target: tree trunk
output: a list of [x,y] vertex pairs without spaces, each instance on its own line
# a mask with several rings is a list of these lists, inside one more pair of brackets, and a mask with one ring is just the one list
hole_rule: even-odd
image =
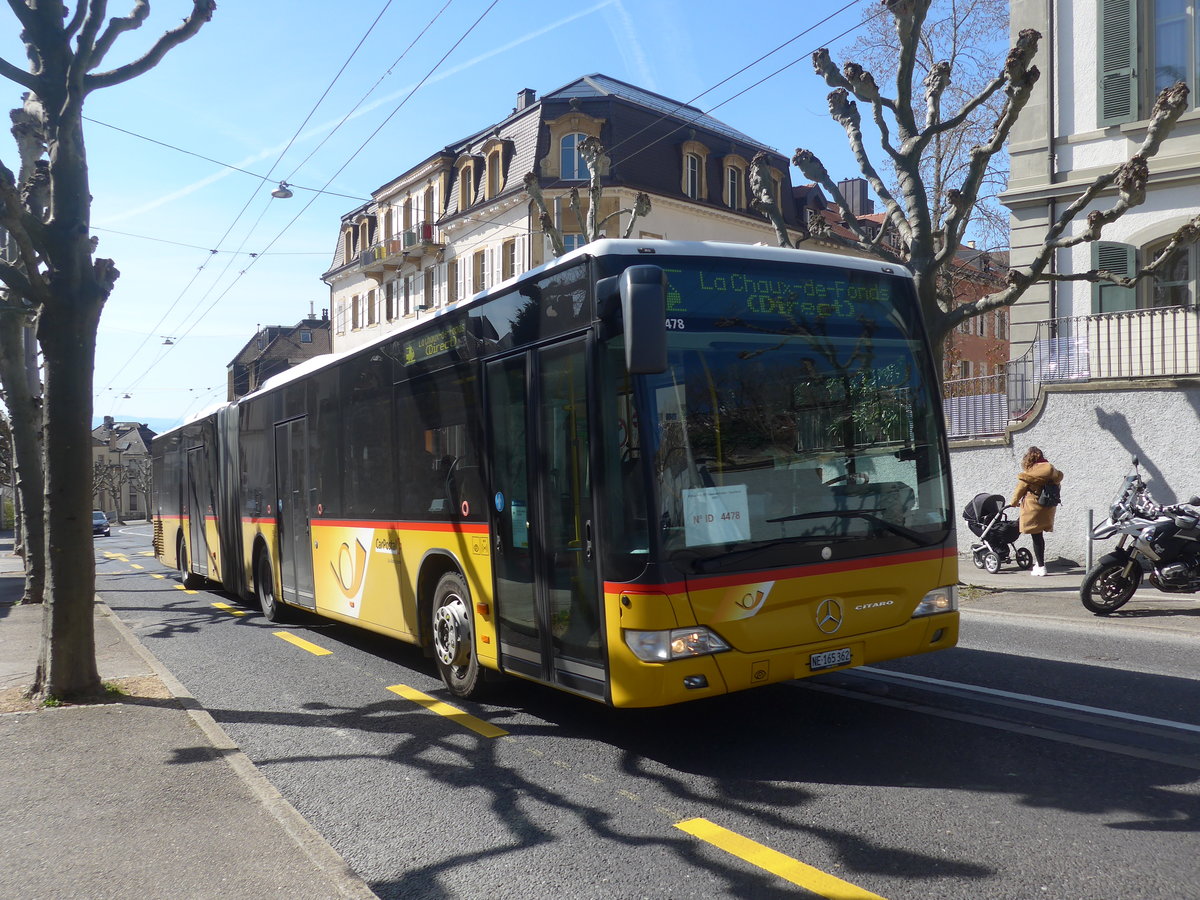
[[47,604],[43,624],[43,639],[32,693],[67,700],[79,700],[97,696],[101,689],[94,647],[94,599],[95,565],[91,534],[92,470],[90,416],[92,397],[95,334],[103,298],[95,285],[81,285],[75,295],[45,308],[39,326],[39,338],[45,363]]
[[26,328],[17,326],[14,315],[10,315],[0,331],[0,383],[4,386],[3,397],[9,412],[13,443],[13,469],[15,490],[20,499],[18,506],[25,561],[25,587],[22,603],[42,603],[44,598],[45,560],[41,409],[29,380],[25,364],[25,341],[34,339]]

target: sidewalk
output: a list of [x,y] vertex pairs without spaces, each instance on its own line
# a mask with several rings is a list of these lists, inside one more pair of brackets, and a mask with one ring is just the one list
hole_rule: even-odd
[[997,573],[991,574],[973,564],[970,554],[959,554],[960,609],[966,612],[975,611],[1057,617],[1079,622],[1124,627],[1132,625],[1150,626],[1200,635],[1200,595],[1184,594],[1166,594],[1151,587],[1146,581],[1127,604],[1109,616],[1096,616],[1085,608],[1080,601],[1080,588],[1085,572],[1084,568],[1070,560],[1049,558],[1046,577],[1034,577],[1027,571],[1018,569],[1014,563],[1004,564]]
[[[101,678],[129,692],[113,703],[0,714],[0,898],[221,898],[225,900],[375,898],[332,848],[269,783],[210,716],[140,643],[103,603],[96,602],[96,646]],[[17,606],[23,587],[21,561],[11,555],[11,535],[0,534],[0,705],[33,679],[42,625],[41,606]]]

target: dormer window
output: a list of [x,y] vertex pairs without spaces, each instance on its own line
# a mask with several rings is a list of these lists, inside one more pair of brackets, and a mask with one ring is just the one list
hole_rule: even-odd
[[467,156],[458,163],[458,205],[461,212],[475,203],[475,158]]
[[587,135],[580,133],[571,133],[562,137],[560,144],[560,159],[561,179],[566,180],[587,180],[590,176],[590,171],[582,154],[580,148]]
[[684,195],[693,200],[707,200],[708,190],[706,179],[706,163],[709,149],[696,140],[689,140],[682,145],[682,168],[681,191]]
[[744,158],[735,154],[729,154],[724,157],[724,169],[723,202],[730,209],[741,210],[746,208],[746,189],[748,164]]

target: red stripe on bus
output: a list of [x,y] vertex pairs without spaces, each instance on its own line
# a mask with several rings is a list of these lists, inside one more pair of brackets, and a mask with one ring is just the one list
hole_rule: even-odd
[[309,524],[313,527],[343,527],[385,529],[403,531],[458,532],[484,534],[488,533],[488,525],[480,523],[463,523],[412,521],[401,522],[393,521],[379,521],[312,519]]
[[[742,573],[731,575],[698,576],[690,581],[690,590],[694,591],[742,585],[759,581],[778,581],[791,578],[808,577],[944,558],[957,557],[957,549],[953,547],[942,547],[932,550],[920,550],[878,557],[871,557],[802,566]],[[681,593],[689,590],[689,583],[680,581],[666,584],[632,584],[612,582],[605,582],[603,588],[606,593],[648,594],[655,593]]]

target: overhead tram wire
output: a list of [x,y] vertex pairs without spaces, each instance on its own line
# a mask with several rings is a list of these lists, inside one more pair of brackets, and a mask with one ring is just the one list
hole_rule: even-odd
[[[156,333],[207,266],[260,191],[262,186],[269,180],[270,175],[307,124],[344,72],[391,5],[394,0],[386,0],[382,8],[342,65],[318,100],[295,131],[265,177],[261,175],[259,184],[224,233],[208,257],[163,314],[149,334]],[[144,346],[149,337],[149,335],[134,352],[126,357],[125,361],[111,379],[109,385],[110,387]],[[134,382],[134,386],[141,381],[142,375]],[[320,194],[314,193],[313,200]],[[328,187],[332,180],[323,187]]]
[[[99,120],[84,116],[84,120],[90,123],[101,126],[155,145],[181,153],[227,169],[259,179],[263,182],[271,180],[270,175],[263,175],[223,161],[188,150],[143,134],[125,129]],[[356,196],[321,190],[296,184],[288,181],[289,187],[306,192],[310,191],[353,200],[361,201],[367,199]]]
[[[417,42],[428,30],[437,20],[448,7],[453,0],[448,0],[439,11],[434,16],[416,38],[410,44],[401,55],[401,56],[396,59],[385,73],[376,83],[355,105],[343,118],[326,137],[317,148],[312,151],[298,166],[293,169],[293,174],[309,160],[319,147],[325,143],[332,134],[336,132],[346,122],[353,113],[356,110],[360,107],[375,89],[387,76],[395,66],[399,64],[411,49]],[[192,323],[185,328],[183,326],[186,322],[188,317],[185,317],[179,328],[175,330],[181,332],[181,337],[185,336],[190,333],[193,328],[201,321],[216,304],[218,302],[234,287],[245,273],[246,269],[249,269],[253,262],[239,273],[223,292],[217,296],[216,300],[214,300],[212,304],[205,308],[199,314]],[[298,215],[285,227],[284,232],[290,228],[300,216],[309,209],[314,201],[315,201],[316,197],[324,193],[331,193],[326,191],[323,188],[318,190],[313,191],[313,196],[307,204],[303,207]],[[156,365],[170,352],[170,347],[168,349],[161,351],[159,355],[153,360],[151,364],[143,374],[138,379],[135,383],[135,385],[151,371],[154,367]],[[242,244],[239,245],[239,252],[243,246],[244,247],[246,242],[257,227],[263,216],[266,212],[269,207],[269,203],[266,207],[264,205],[263,214],[260,214],[259,218],[252,227],[248,230],[245,238],[243,239]],[[363,148],[361,145],[358,150],[356,150],[354,155],[350,159],[326,182],[325,187],[327,187],[337,176],[353,159]],[[205,293],[200,299],[193,307],[192,313],[189,313],[189,316],[194,314],[201,309],[201,305],[204,301],[212,292],[212,287],[210,290],[205,292]],[[232,259],[226,266],[224,270],[220,273],[214,281],[213,287],[215,288],[216,283],[220,281],[228,271],[231,264],[232,266]],[[254,199],[254,196],[252,196],[239,214],[237,219],[240,219],[241,215],[244,214],[246,209]],[[313,110],[305,120],[305,121],[300,127],[297,131],[297,135],[304,126],[308,122],[316,108],[315,105]],[[281,237],[283,232],[282,232],[267,246],[273,246],[276,241]],[[346,65],[350,60],[348,59],[346,64],[343,65],[342,69],[338,73],[340,77],[342,71],[344,71]],[[252,260],[256,260],[260,254],[251,254]],[[461,37],[455,45],[456,48],[459,42],[460,44],[462,39]],[[421,85],[429,76],[428,74],[425,79],[422,79]],[[408,98],[407,96],[404,101],[400,104],[402,106],[404,102],[406,102]],[[399,107],[390,115],[394,115],[399,108]],[[360,41],[359,47],[361,47],[362,41]],[[261,189],[261,182],[258,188]],[[376,23],[379,21],[377,16]],[[411,91],[409,97],[411,97],[412,93]],[[291,146],[291,142],[289,142],[289,147]],[[274,170],[274,166],[272,166],[272,171]],[[226,235],[227,236],[229,232],[227,230]],[[356,46],[355,53],[358,49]],[[382,12],[381,10],[380,16],[382,16]],[[328,90],[327,88],[326,94],[328,94]],[[322,95],[323,100],[325,95]],[[386,4],[384,8],[386,11]],[[373,29],[374,25],[373,23],[372,27]],[[364,41],[366,36],[364,35]],[[353,59],[353,53],[351,57]],[[320,102],[318,101],[318,107]],[[372,138],[375,136],[372,134]],[[235,219],[235,225],[237,220]],[[232,231],[232,225],[230,229]],[[469,30],[467,33],[470,34]],[[280,160],[282,157],[281,153]],[[278,163],[277,159],[276,166]],[[353,198],[356,199],[361,199],[359,198]],[[416,90],[414,87],[414,92]],[[385,118],[385,123],[387,121]],[[287,180],[285,178],[285,183]],[[417,85],[420,87],[420,84]],[[480,18],[482,19],[482,15]],[[286,153],[286,147],[285,150]],[[256,191],[257,194],[257,188]]]
[[454,0],[447,0],[441,8],[404,50],[392,63],[384,73],[346,114],[338,123],[299,164],[294,167],[291,174],[284,179],[285,183],[291,184],[290,180],[324,145],[349,119],[363,104],[385,79],[390,76],[395,68],[407,55],[416,44],[436,22],[451,4]]
[[[303,161],[293,169],[293,174],[301,168],[315,153],[325,142],[330,137],[340,129],[350,117],[365,101],[390,73],[392,69],[402,61],[409,51],[437,20],[453,0],[448,0],[443,6],[434,16],[425,27],[397,59],[392,64],[384,75],[379,78],[376,82],[350,110],[342,119],[329,133],[315,149],[307,155]],[[233,260],[231,258],[226,264],[224,268],[214,280],[212,287],[199,299],[187,316],[180,322],[178,327],[174,330],[181,333],[183,335],[190,333],[192,327],[196,324],[206,315],[208,310],[212,308],[212,306],[207,307],[203,312],[199,312],[204,301],[209,297],[216,286],[225,276],[233,264]],[[238,252],[241,252],[242,248],[244,247],[256,230],[270,207],[270,200],[264,205],[262,211],[256,220],[247,231],[238,248]],[[158,358],[151,364],[151,368],[167,354],[170,352],[169,347],[168,349],[161,351]],[[316,107],[315,106],[305,121],[300,127],[302,130],[315,112]],[[231,288],[241,277],[244,273],[243,269],[229,286]],[[191,326],[187,325],[188,318],[197,314],[198,311],[199,313]],[[312,199],[315,200],[317,195],[329,193],[323,190],[315,191]],[[251,197],[242,211],[243,214],[255,197],[256,195]],[[301,213],[305,212],[312,204],[311,200],[301,211]],[[282,184],[289,184],[288,179],[292,176],[289,176],[283,180]],[[339,71],[339,76],[349,62],[349,58],[346,64],[344,64],[341,71]],[[227,288],[218,298],[218,300],[228,292]],[[280,155],[280,159],[282,159],[283,154],[286,153],[286,148]],[[326,182],[326,186],[333,181],[331,177],[330,181]],[[251,254],[252,258],[256,257],[258,254]],[[343,165],[342,169],[339,169],[339,173],[346,167]],[[335,173],[334,177],[335,179],[338,173]],[[288,225],[294,224],[295,219],[294,221]],[[328,93],[328,88],[326,91],[326,96]],[[325,95],[321,96],[323,100]],[[291,142],[289,142],[289,147],[291,146]],[[362,42],[360,40],[360,48]],[[274,168],[272,165],[272,172]],[[348,165],[349,161],[345,164]],[[378,17],[376,21],[378,23]],[[358,149],[361,151],[361,147]],[[318,101],[319,106],[320,101]],[[261,183],[259,187],[261,188]]]
[[[325,188],[336,179],[379,133],[390,120],[406,105],[408,101],[433,75],[444,62],[479,25],[492,9],[498,4],[500,0],[493,0],[488,6],[376,128],[325,183]],[[244,275],[304,214],[317,199],[315,194],[308,202],[260,252],[251,259],[246,268],[239,272],[237,277],[179,337],[175,346],[227,295]],[[146,376],[163,357],[159,356],[136,381]]]

